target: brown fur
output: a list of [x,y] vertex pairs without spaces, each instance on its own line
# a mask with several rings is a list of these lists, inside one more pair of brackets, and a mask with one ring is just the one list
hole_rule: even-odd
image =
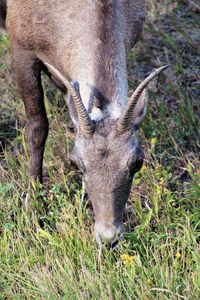
[[[42,181],[42,164],[45,142],[48,132],[48,122],[43,101],[43,91],[41,85],[41,70],[45,68],[43,62],[47,62],[55,67],[68,78],[77,80],[82,89],[83,99],[88,97],[94,100],[94,108],[104,116],[101,121],[96,122],[96,129],[93,137],[87,137],[79,131],[77,115],[72,103],[68,100],[69,110],[78,130],[73,153],[73,158],[78,166],[85,173],[86,188],[93,205],[97,222],[117,227],[122,221],[122,212],[130,190],[133,175],[141,165],[142,155],[133,130],[118,136],[115,126],[117,119],[111,115],[115,103],[117,112],[122,110],[127,98],[126,56],[137,40],[142,30],[144,19],[144,0],[52,0],[7,0],[7,9],[6,27],[10,38],[16,82],[24,100],[28,124],[28,138],[30,149],[30,175]],[[1,16],[0,24],[4,26],[6,9],[6,1],[0,1]],[[84,99],[86,108],[88,99]]]

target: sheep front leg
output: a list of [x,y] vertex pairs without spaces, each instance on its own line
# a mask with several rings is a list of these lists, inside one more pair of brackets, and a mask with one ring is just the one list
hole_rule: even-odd
[[38,180],[42,183],[42,170],[43,158],[45,143],[48,133],[48,122],[45,109],[44,102],[43,91],[41,83],[41,62],[29,51],[22,49],[19,47],[12,48],[13,54],[14,72],[18,87],[19,90],[23,98],[25,106],[27,121],[27,130],[28,140],[30,152],[30,170],[29,168],[30,175],[33,179]]

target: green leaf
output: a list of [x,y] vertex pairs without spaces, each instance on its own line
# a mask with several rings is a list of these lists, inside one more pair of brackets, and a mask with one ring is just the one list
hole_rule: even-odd
[[136,225],[135,232],[135,233],[139,233],[137,234],[144,232],[144,231],[149,225],[152,217],[153,211],[152,209],[149,209],[147,213],[147,214],[144,215],[141,221],[141,224],[137,226]]

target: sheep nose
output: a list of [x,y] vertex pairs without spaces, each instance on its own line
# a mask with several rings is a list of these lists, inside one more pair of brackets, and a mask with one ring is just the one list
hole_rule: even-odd
[[95,227],[94,232],[95,230],[95,236],[97,243],[99,246],[103,243],[111,244],[111,245],[117,241],[123,231],[123,225],[117,226],[118,227],[111,225],[106,225],[99,223],[95,223]]

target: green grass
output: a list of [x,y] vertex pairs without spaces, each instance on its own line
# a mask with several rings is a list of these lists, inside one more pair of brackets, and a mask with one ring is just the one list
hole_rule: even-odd
[[197,1],[174,1],[166,0],[161,2],[151,1],[148,5],[146,25],[142,39],[131,53],[128,64],[129,83],[132,88],[155,67],[168,63],[170,67],[150,88],[150,100],[148,116],[139,134],[146,156],[144,167],[135,177],[131,195],[126,208],[125,217],[125,240],[120,242],[118,247],[113,251],[106,248],[100,254],[93,237],[93,223],[85,204],[80,204],[81,188],[80,181],[75,173],[69,169],[69,152],[73,144],[67,132],[67,112],[60,95],[45,77],[43,83],[48,97],[45,99],[50,125],[50,131],[45,151],[44,168],[45,177],[44,187],[36,186],[34,191],[29,188],[28,167],[28,149],[25,139],[25,117],[23,104],[17,93],[13,77],[8,40],[5,34],[0,34],[0,143],[0,236],[0,299],[139,299],[143,300],[156,299],[200,299],[200,187],[199,182],[200,174],[199,151],[199,74],[198,65],[200,64],[199,5]]

